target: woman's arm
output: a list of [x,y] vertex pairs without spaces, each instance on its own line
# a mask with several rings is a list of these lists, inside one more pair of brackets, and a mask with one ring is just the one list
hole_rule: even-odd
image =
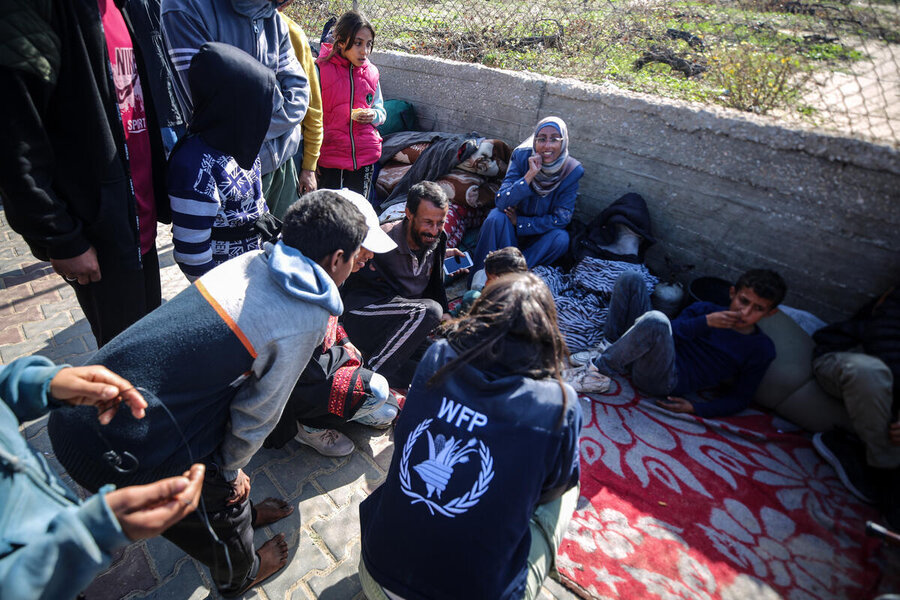
[[495,202],[497,208],[504,210],[511,207],[516,207],[524,200],[535,194],[524,177],[528,170],[528,157],[531,152],[529,148],[520,148],[513,152],[506,175],[497,194]]
[[552,200],[547,214],[535,216],[518,215],[516,227],[518,235],[541,235],[551,230],[565,228],[571,220],[575,209],[577,192],[579,187],[580,179],[584,173],[583,167],[578,166],[559,186],[551,195]]

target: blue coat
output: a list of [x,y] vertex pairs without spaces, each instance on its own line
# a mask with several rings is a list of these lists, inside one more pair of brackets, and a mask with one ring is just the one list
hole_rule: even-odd
[[584,174],[584,168],[580,164],[551,192],[541,198],[523,178],[528,171],[528,160],[532,153],[531,147],[519,147],[512,154],[508,170],[496,198],[496,207],[503,210],[509,207],[515,207],[517,211],[517,219],[516,232],[518,236],[541,235],[553,229],[564,229],[571,220],[575,209],[579,181]]
[[[380,585],[409,600],[462,598],[500,600],[521,598],[525,590],[527,558],[531,544],[529,522],[538,504],[550,502],[578,483],[579,474],[578,440],[583,418],[574,390],[551,379],[537,380],[511,373],[483,371],[469,364],[461,367],[440,384],[430,388],[425,383],[441,367],[457,355],[445,339],[432,345],[419,365],[395,431],[395,451],[385,482],[360,504],[363,559],[370,574]],[[563,410],[563,389],[568,399]]]
[[17,360],[0,370],[0,436],[0,594],[0,598],[20,599],[43,598],[54,599],[73,598],[91,582],[110,563],[112,551],[129,543],[117,520],[105,501],[105,493],[97,494],[83,503],[59,481],[42,456],[30,448],[18,429],[21,422],[38,418],[55,406],[48,394],[49,382],[60,368],[44,357],[34,356]]

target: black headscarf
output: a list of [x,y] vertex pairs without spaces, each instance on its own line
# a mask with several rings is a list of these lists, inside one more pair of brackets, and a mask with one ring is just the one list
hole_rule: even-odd
[[210,42],[204,44],[192,59],[188,75],[188,79],[193,100],[193,113],[188,130],[189,134],[199,135],[205,142],[220,152],[233,156],[242,169],[251,169],[270,125],[276,81],[274,73],[244,51],[224,43]]

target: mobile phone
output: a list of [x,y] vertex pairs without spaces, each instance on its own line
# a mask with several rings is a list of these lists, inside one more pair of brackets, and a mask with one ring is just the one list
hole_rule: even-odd
[[450,276],[462,269],[468,268],[472,266],[473,262],[468,252],[464,252],[462,256],[453,256],[445,258],[443,265],[443,269],[445,276]]

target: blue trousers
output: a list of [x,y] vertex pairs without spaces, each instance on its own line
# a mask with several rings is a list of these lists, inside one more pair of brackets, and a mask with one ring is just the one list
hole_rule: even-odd
[[474,266],[471,270],[473,274],[484,267],[484,259],[489,252],[510,246],[518,246],[523,253],[529,268],[541,265],[548,265],[567,252],[569,245],[569,234],[563,229],[554,229],[543,234],[526,236],[517,235],[516,227],[511,222],[504,212],[498,208],[494,208],[488,215],[481,228],[478,242],[473,255]]
[[677,386],[676,357],[670,321],[662,312],[652,310],[648,291],[641,275],[636,272],[626,271],[617,278],[611,297],[608,316],[604,332],[607,339],[613,343],[594,361],[599,370],[606,374],[631,372],[633,382],[640,389],[653,395],[667,395]]

